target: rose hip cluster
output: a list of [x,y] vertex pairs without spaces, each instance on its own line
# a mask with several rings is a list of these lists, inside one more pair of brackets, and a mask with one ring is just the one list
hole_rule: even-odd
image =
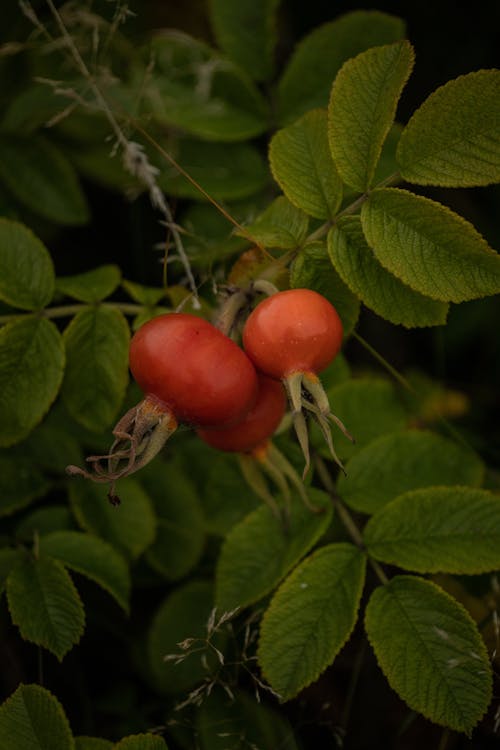
[[293,422],[305,459],[304,475],[310,465],[306,413],[312,416],[320,426],[334,458],[340,464],[333,448],[329,424],[331,418],[345,431],[338,419],[331,414],[327,396],[317,376],[338,354],[342,341],[342,324],[334,307],[322,295],[307,289],[295,289],[276,293],[260,302],[250,314],[243,328],[243,349],[212,324],[197,316],[181,313],[169,313],[154,318],[142,326],[132,339],[130,346],[130,369],[136,381],[145,394],[145,399],[125,414],[113,430],[115,440],[107,456],[89,456],[90,471],[68,466],[68,473],[79,474],[98,482],[109,482],[111,486],[109,496],[112,502],[118,502],[115,492],[115,481],[138,470],[156,455],[181,422],[194,426],[200,439],[220,450],[238,452],[244,475],[257,492],[277,511],[277,506],[262,474],[267,475],[289,500],[289,481],[308,503],[302,483],[289,463],[270,440],[286,413],[288,399],[291,405]]

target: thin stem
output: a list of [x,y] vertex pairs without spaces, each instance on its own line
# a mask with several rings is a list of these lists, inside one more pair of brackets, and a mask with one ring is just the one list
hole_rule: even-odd
[[400,383],[405,389],[414,394],[417,395],[414,389],[408,381],[380,354],[362,337],[355,331],[351,334],[392,376],[396,381]]
[[352,707],[354,695],[358,684],[367,647],[367,641],[364,639],[354,661],[353,668],[351,673],[344,707],[342,712],[341,721],[341,725],[346,733],[348,725]]
[[[82,303],[70,305],[57,306],[52,308],[45,308],[38,313],[39,316],[50,319],[68,317],[74,316],[83,310],[96,306],[104,308],[118,310],[127,315],[136,315],[142,311],[147,306],[133,303],[118,303],[102,302],[97,304],[89,303]],[[23,316],[34,313],[28,312],[21,312],[0,316],[0,325],[4,324]]]

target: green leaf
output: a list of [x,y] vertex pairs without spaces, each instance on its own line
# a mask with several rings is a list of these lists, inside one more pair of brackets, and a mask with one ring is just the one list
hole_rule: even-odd
[[374,46],[388,44],[404,37],[405,30],[403,21],[397,17],[376,11],[355,11],[341,16],[336,20],[315,29],[299,43],[279,83],[278,96],[278,116],[281,123],[290,122],[314,107],[323,107],[327,105],[332,81],[345,61]]
[[60,703],[49,691],[38,685],[27,685],[21,684],[13,694],[0,707],[0,745],[3,750],[76,750],[68,720]]
[[66,429],[56,424],[51,419],[53,411],[47,417],[29,436],[23,444],[23,449],[30,458],[33,464],[53,474],[63,475],[65,467],[69,464],[79,464],[83,459],[82,447],[73,432],[72,428]]
[[485,713],[491,698],[492,682],[491,667],[486,649],[475,624],[463,606],[431,582],[413,576],[397,576],[385,586],[375,589],[367,606],[365,621],[367,634],[380,666],[391,686],[410,707],[432,721],[458,731],[469,733]]
[[177,580],[185,576],[198,562],[203,551],[205,540],[204,517],[197,491],[184,472],[180,471],[178,465],[158,461],[149,465],[141,475],[141,481],[153,502],[158,519],[156,538],[146,554],[147,560],[151,566],[169,580]]
[[407,570],[424,573],[480,574],[500,569],[500,498],[485,490],[456,486],[452,487],[432,487],[406,492],[391,502],[371,518],[365,529],[364,538],[369,554],[379,560],[396,565]]
[[113,746],[113,750],[167,750],[167,746],[164,740],[160,736],[147,733],[126,736]]
[[[178,141],[177,146],[176,160],[182,167],[213,199],[234,201],[251,196],[263,189],[269,182],[268,170],[259,150],[251,143],[209,143],[205,141],[184,138]],[[192,198],[199,201],[207,201],[206,197],[173,166],[165,167],[164,162],[160,162],[161,172],[157,180],[159,185],[166,193],[184,198]]]
[[29,456],[25,456],[19,452],[0,452],[0,517],[9,515],[27,506],[35,499],[44,496],[50,488],[50,484],[33,464]]
[[91,430],[99,431],[108,427],[116,417],[124,396],[128,380],[129,327],[121,312],[111,308],[98,307],[86,309],[77,314],[65,330],[63,335],[67,356],[67,366],[62,389],[62,395],[67,408],[71,415],[80,423]]
[[290,275],[290,284],[292,288],[308,288],[318,292],[331,302],[337,311],[343,324],[344,338],[348,337],[354,329],[358,320],[360,304],[358,300],[342,280],[333,266],[328,255],[326,243],[322,242],[313,242],[304,247],[292,265]]
[[71,512],[67,505],[44,505],[41,507],[37,508],[27,515],[23,519],[16,529],[16,539],[22,542],[33,543],[36,532],[40,536],[45,535],[55,532],[73,530],[75,526]]
[[210,8],[210,16],[216,40],[221,49],[235,62],[243,68],[251,78],[257,81],[267,80],[272,76],[274,68],[274,49],[276,42],[276,13],[280,0],[239,0],[238,4],[230,0],[211,0],[209,4]]
[[62,94],[57,94],[54,89],[50,88],[45,84],[37,83],[21,91],[7,104],[1,123],[2,130],[12,133],[25,135],[34,133],[39,128],[43,126],[56,115],[67,109],[69,100]]
[[85,620],[84,610],[78,593],[68,573],[60,563],[49,558],[34,559],[26,554],[24,558],[12,571],[7,580],[7,592],[8,604],[13,623],[18,626],[22,637],[27,640],[43,647],[50,651],[61,661],[66,654],[80,639],[83,633]]
[[[403,406],[398,398],[392,385],[388,381],[376,378],[361,378],[352,380],[330,389],[327,392],[332,412],[340,418],[355,440],[353,445],[338,429],[332,428],[336,450],[341,458],[349,457],[373,440],[385,433],[400,429],[405,426],[407,419]],[[329,456],[322,437],[314,441],[319,451]]]
[[7,579],[12,569],[20,559],[21,552],[18,550],[10,548],[2,548],[0,551],[0,595],[4,591]]
[[274,200],[262,214],[253,222],[245,226],[243,231],[234,232],[239,236],[251,237],[254,242],[264,247],[286,249],[292,249],[300,246],[306,237],[309,221],[307,215],[301,210],[292,205],[286,197],[280,196]]
[[91,303],[95,303],[111,295],[116,289],[120,283],[121,279],[121,273],[119,267],[115,265],[104,265],[87,272],[76,275],[63,277],[58,277],[56,281],[56,288],[58,292],[83,302]]
[[434,485],[462,485],[479,486],[482,482],[484,467],[481,461],[474,453],[458,444],[439,435],[427,431],[413,430],[384,435],[359,451],[349,462],[346,468],[347,477],[339,476],[338,483],[338,492],[351,508],[366,513],[375,513],[396,497],[404,492]]
[[398,149],[397,156],[402,177],[410,182],[422,185],[435,185],[451,187],[468,187],[486,185],[500,181],[500,141],[498,124],[500,117],[500,70],[481,70],[460,77],[445,84],[432,93],[411,118],[403,132]]
[[109,544],[98,537],[80,532],[63,530],[50,533],[40,538],[39,545],[42,553],[58,560],[66,566],[78,573],[85,575],[108,592],[127,613],[129,609],[130,585],[130,576],[127,564],[123,557]]
[[305,687],[316,680],[333,661],[349,637],[355,624],[364,582],[366,562],[364,554],[351,544],[339,543],[322,547],[300,564],[279,588],[262,620],[258,652],[258,658],[264,677],[284,701],[293,698]]
[[360,192],[365,192],[371,185],[384,141],[393,122],[399,97],[413,67],[414,53],[411,44],[405,40],[389,45],[372,48],[347,61],[337,75],[333,84],[328,110],[328,134],[331,152],[339,173],[343,181]]
[[362,208],[361,217],[365,235],[377,258],[384,267],[404,282],[420,293],[442,301],[460,302],[490,295],[500,292],[500,257],[469,222],[446,207],[432,200],[400,189],[386,188],[374,190]]
[[216,689],[203,702],[198,712],[196,724],[197,734],[202,750],[228,750],[228,738],[237,738],[238,744],[229,745],[233,750],[247,748],[257,748],[261,750],[298,750],[291,725],[282,714],[268,707],[254,698],[240,691],[236,692],[232,701],[220,688]]
[[166,655],[183,653],[179,648],[178,644],[188,638],[205,639],[207,634],[206,626],[213,606],[213,590],[210,583],[199,581],[191,581],[167,596],[158,610],[152,623],[148,638],[148,647],[149,663],[158,688],[163,692],[171,694],[188,692],[192,687],[203,680],[207,672],[201,660],[199,651],[179,663],[163,660]]
[[340,220],[330,231],[328,237],[328,251],[333,265],[350,290],[360,298],[366,306],[382,317],[394,324],[400,324],[408,328],[441,325],[446,322],[448,307],[446,303],[431,299],[415,291],[401,281],[381,265],[368,245],[364,236],[359,217],[351,216]]
[[288,199],[296,206],[312,216],[321,219],[333,219],[342,201],[342,182],[331,156],[327,133],[327,116],[325,110],[319,109],[309,112],[293,124],[277,132],[270,142],[269,157],[273,177],[280,186]]
[[113,742],[100,738],[85,736],[79,736],[75,738],[75,750],[113,750]]
[[157,305],[159,301],[165,298],[168,294],[168,290],[165,288],[145,286],[128,280],[123,280],[121,284],[123,288],[134,301],[140,304],[153,307]]
[[117,506],[112,506],[107,498],[107,486],[92,483],[88,481],[73,480],[70,485],[70,500],[72,509],[79,524],[82,528],[104,539],[125,554],[127,558],[137,558],[155,539],[156,519],[150,498],[133,478],[120,479],[117,489],[122,503]]
[[40,136],[31,136],[24,138],[5,133],[0,136],[0,178],[19,201],[36,213],[51,221],[65,225],[78,225],[86,223],[90,218],[88,206],[74,170],[71,164],[57,147]]
[[222,141],[243,141],[263,133],[268,127],[268,106],[261,94],[248,76],[231,61],[222,57],[204,43],[178,31],[165,30],[153,39],[151,52],[155,59],[155,71],[143,87],[143,105],[146,113],[151,112],[160,123],[177,127],[188,133],[207,140]]
[[245,607],[257,601],[275,588],[301,558],[310,550],[326,531],[332,520],[332,507],[326,494],[309,487],[308,496],[313,504],[325,510],[319,514],[314,514],[295,496],[292,504],[289,529],[284,530],[282,523],[273,515],[267,506],[261,506],[232,528],[222,547],[216,570],[216,606],[221,611],[230,611],[238,607]]
[[0,329],[0,410],[2,417],[0,424],[0,446],[8,446],[20,441],[37,425],[48,410],[57,395],[62,381],[65,361],[64,349],[61,337],[55,325],[50,321],[40,317],[28,316],[10,323]]
[[203,450],[210,463],[199,491],[204,510],[206,531],[212,535],[225,536],[236,523],[240,521],[250,512],[260,505],[262,501],[258,498],[244,480],[234,455],[227,455],[210,448],[200,446],[196,452],[196,461]]
[[47,250],[41,241],[24,225],[1,217],[0,222],[0,299],[10,305],[27,310],[37,310],[46,306],[52,298],[54,291],[54,270],[52,260]]

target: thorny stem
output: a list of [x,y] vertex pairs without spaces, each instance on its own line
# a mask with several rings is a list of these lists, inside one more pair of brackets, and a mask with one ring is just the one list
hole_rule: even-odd
[[[317,455],[315,461],[319,476],[332,501],[341,521],[355,545],[362,550],[365,551],[364,541],[362,535],[347,509],[336,492],[335,486],[325,465],[321,457]],[[389,581],[384,571],[377,561],[368,556],[369,562],[381,583],[385,586]]]

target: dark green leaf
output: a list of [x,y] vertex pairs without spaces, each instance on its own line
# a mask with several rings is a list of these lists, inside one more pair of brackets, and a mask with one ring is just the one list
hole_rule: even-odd
[[318,109],[309,112],[293,124],[277,132],[271,140],[269,151],[269,158],[273,176],[289,200],[296,206],[312,216],[322,219],[332,219],[342,202],[342,182],[331,156],[328,140],[326,110]]
[[3,593],[7,579],[11,571],[16,564],[16,563],[20,561],[20,556],[23,554],[18,550],[10,548],[0,548],[0,594]]
[[147,733],[149,734],[138,734],[125,737],[113,746],[113,750],[167,750],[167,746],[164,740],[160,736]]
[[129,608],[130,586],[130,577],[127,564],[124,559],[110,544],[95,536],[76,531],[62,531],[53,532],[41,537],[39,544],[42,553],[58,560],[66,566],[78,573],[85,575],[107,591],[127,613]]
[[290,274],[290,283],[292,288],[308,288],[318,292],[331,302],[337,311],[342,321],[344,332],[344,338],[348,337],[355,327],[358,319],[360,305],[358,300],[342,280],[333,266],[328,255],[326,243],[322,242],[314,242],[305,246],[294,262]]
[[67,366],[62,391],[62,396],[70,414],[79,422],[89,429],[98,431],[108,427],[116,417],[124,396],[128,380],[129,327],[121,312],[111,308],[97,307],[84,310],[73,319],[64,332],[64,339],[67,356]]
[[405,180],[422,185],[437,185],[451,187],[468,187],[500,182],[500,140],[498,124],[500,119],[500,70],[480,70],[450,81],[433,92],[413,115],[402,134],[397,154],[401,174]]
[[31,134],[54,117],[68,108],[69,100],[62,94],[58,94],[45,84],[38,83],[25,89],[19,93],[7,104],[1,123],[1,129],[16,134]]
[[292,205],[283,195],[274,200],[264,212],[253,222],[245,226],[243,231],[234,232],[240,236],[251,237],[254,242],[264,247],[286,249],[292,249],[300,246],[306,237],[309,221],[308,216],[301,210]]
[[333,661],[350,635],[355,624],[364,582],[366,561],[363,553],[351,544],[339,543],[321,548],[299,565],[279,588],[262,620],[258,653],[259,663],[265,677],[273,689],[285,700],[293,698],[305,687],[316,680],[319,676]]
[[[206,531],[211,534],[225,536],[235,523],[243,519],[248,513],[256,508],[261,502],[246,483],[239,469],[235,456],[223,454],[207,447],[206,454],[210,462],[200,494],[205,516]],[[201,445],[196,457],[202,451]]]
[[35,535],[41,536],[57,531],[66,531],[74,529],[75,525],[69,508],[65,505],[46,505],[37,508],[27,515],[16,528],[16,538],[21,541],[28,543],[33,543]]
[[68,573],[60,563],[49,558],[32,558],[26,554],[24,558],[11,572],[7,581],[7,595],[9,608],[14,624],[18,626],[22,637],[49,650],[61,661],[65,655],[80,639],[83,633],[85,620],[84,610],[78,593]]
[[35,499],[44,496],[50,487],[49,483],[31,461],[29,456],[25,456],[19,452],[0,452],[0,517],[9,515],[28,505]]
[[389,271],[418,292],[441,301],[460,302],[490,295],[500,292],[500,257],[469,222],[443,205],[427,198],[400,189],[387,188],[374,190],[362,208],[361,217],[365,236],[380,263]]
[[381,668],[392,687],[410,707],[432,721],[458,731],[469,733],[482,717],[491,699],[492,681],[491,667],[486,649],[475,624],[462,605],[429,581],[409,576],[397,576],[386,585],[375,589],[367,606],[365,623],[368,636]]
[[21,684],[5,703],[0,706],[0,745],[3,750],[76,750],[68,720],[60,703],[49,691],[38,685],[25,685]]
[[19,200],[34,212],[51,221],[66,225],[77,225],[86,223],[89,219],[89,209],[75,172],[71,164],[56,146],[40,136],[30,136],[26,138],[4,134],[0,137],[0,178],[14,195]]
[[341,219],[328,234],[328,251],[333,264],[343,280],[354,294],[358,296],[367,307],[392,323],[403,325],[407,328],[440,325],[446,322],[448,304],[427,297],[415,291],[401,281],[381,265],[368,245],[364,236],[359,217],[352,216]]
[[51,301],[54,291],[54,270],[51,258],[47,250],[40,240],[24,225],[7,219],[1,218],[0,223],[0,299],[12,306],[28,310],[36,310],[44,307]]
[[2,417],[0,424],[0,445],[7,446],[20,441],[37,425],[49,408],[56,397],[62,380],[65,360],[63,343],[56,327],[52,322],[43,318],[28,316],[12,322],[0,329],[0,410]]
[[299,498],[294,497],[291,511],[289,528],[284,529],[282,522],[273,515],[267,506],[261,506],[232,528],[225,541],[218,560],[216,572],[216,605],[220,611],[229,611],[239,607],[245,607],[257,601],[274,589],[293,567],[314,545],[327,529],[330,524],[332,516],[332,507],[326,495],[318,490],[308,488],[308,495],[314,506],[324,508],[324,512],[317,514],[312,513]]
[[94,737],[84,736],[75,737],[75,750],[113,750],[113,742],[103,739]]
[[358,54],[374,46],[388,44],[403,38],[405,33],[404,22],[397,17],[376,11],[365,11],[361,10],[348,13],[331,22],[317,28],[299,43],[279,83],[278,96],[278,113],[280,123],[288,123],[310,109],[327,105],[332,82],[344,62]]
[[340,476],[338,482],[338,491],[347,504],[356,510],[367,513],[375,513],[399,495],[407,491],[435,485],[460,485],[480,486],[483,477],[484,467],[478,456],[456,443],[432,432],[415,430],[404,432],[397,432],[385,435],[374,441],[361,450],[347,464],[347,477]]
[[72,276],[58,277],[56,281],[56,291],[83,302],[94,303],[99,301],[111,295],[116,289],[120,283],[121,277],[120,269],[115,265],[104,265],[87,272]]

